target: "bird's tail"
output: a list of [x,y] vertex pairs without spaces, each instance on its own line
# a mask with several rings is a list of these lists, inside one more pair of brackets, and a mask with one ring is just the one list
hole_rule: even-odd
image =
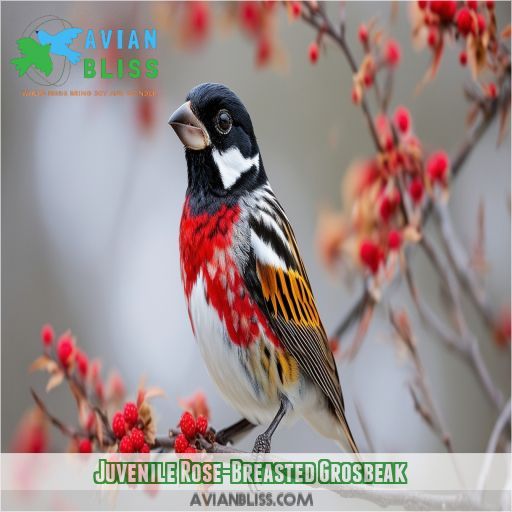
[[341,418],[339,418],[342,430],[344,434],[346,440],[353,453],[358,454],[359,450],[349,426],[347,422],[344,413]]
[[17,72],[18,70],[19,77],[23,76],[28,70],[31,67],[32,63],[30,59],[25,56],[26,57],[20,57],[11,59],[11,64],[15,65]]

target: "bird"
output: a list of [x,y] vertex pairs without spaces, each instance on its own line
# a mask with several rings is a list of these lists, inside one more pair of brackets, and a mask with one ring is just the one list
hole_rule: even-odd
[[21,38],[17,40],[18,49],[22,56],[11,59],[11,63],[15,66],[19,76],[22,76],[33,66],[47,76],[51,75],[53,68],[53,64],[49,55],[50,51],[50,45],[44,45],[40,44],[29,36],[28,38]]
[[42,45],[50,44],[50,53],[57,55],[66,57],[72,64],[76,64],[80,61],[81,55],[79,52],[72,50],[68,47],[72,42],[83,30],[79,28],[67,28],[53,35],[43,30],[37,30],[36,35]]
[[344,401],[336,364],[320,317],[292,227],[268,180],[249,113],[237,95],[223,84],[205,83],[192,88],[182,105],[170,116],[169,123],[185,148],[188,183],[181,217],[179,235],[181,274],[189,316],[194,334],[209,373],[224,397],[243,417],[240,423],[269,426],[255,440],[253,452],[270,452],[273,435],[282,419],[289,422],[301,416],[321,434],[338,442],[343,449],[357,453],[358,449],[346,419]]

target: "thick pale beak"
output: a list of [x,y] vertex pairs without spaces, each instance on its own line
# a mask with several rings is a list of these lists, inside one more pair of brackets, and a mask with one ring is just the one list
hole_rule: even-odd
[[187,101],[172,114],[168,122],[169,124],[174,130],[185,147],[195,150],[201,150],[208,146],[209,142],[209,136],[202,124],[192,111],[190,101]]

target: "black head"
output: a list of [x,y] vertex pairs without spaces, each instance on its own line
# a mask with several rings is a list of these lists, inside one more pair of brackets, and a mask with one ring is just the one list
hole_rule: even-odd
[[224,85],[206,83],[197,86],[190,91],[184,104],[172,114],[169,123],[185,146],[189,177],[189,187],[199,187],[218,196],[236,195],[256,187],[266,179],[250,117],[245,107],[236,94]]

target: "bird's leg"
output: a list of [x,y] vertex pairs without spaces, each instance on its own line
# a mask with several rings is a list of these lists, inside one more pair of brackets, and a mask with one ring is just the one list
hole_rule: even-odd
[[216,442],[223,445],[227,445],[229,442],[233,442],[237,437],[242,435],[248,432],[256,426],[247,420],[247,419],[243,418],[235,423],[225,428],[220,430],[215,434],[215,438]]
[[280,407],[276,415],[265,432],[257,436],[253,449],[253,453],[269,453],[271,446],[271,439],[277,427],[285,415],[291,405],[287,398],[283,396],[281,399]]

